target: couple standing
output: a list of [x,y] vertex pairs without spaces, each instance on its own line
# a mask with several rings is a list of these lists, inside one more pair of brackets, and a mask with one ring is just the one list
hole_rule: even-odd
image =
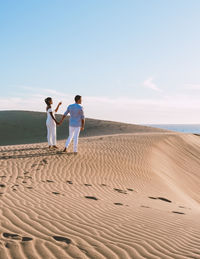
[[81,130],[84,130],[85,120],[83,109],[81,105],[82,101],[82,97],[80,95],[76,95],[74,99],[75,103],[68,106],[66,111],[62,117],[61,121],[59,123],[56,119],[55,116],[55,112],[57,112],[62,102],[60,102],[55,110],[53,110],[51,106],[53,103],[53,101],[51,97],[46,98],[45,101],[47,105],[46,109],[47,113],[47,119],[46,123],[47,129],[47,137],[49,148],[54,147],[52,148],[57,148],[56,143],[56,125],[61,125],[63,121],[68,114],[70,114],[69,125],[69,136],[66,142],[63,152],[67,152],[67,149],[71,143],[72,137],[74,141],[74,153],[78,153],[78,141],[79,135]]

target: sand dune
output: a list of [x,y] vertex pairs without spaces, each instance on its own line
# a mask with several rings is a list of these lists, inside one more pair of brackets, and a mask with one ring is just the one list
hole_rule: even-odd
[[[72,153],[62,154],[56,151],[48,151],[46,143],[14,146],[0,146],[0,218],[1,222],[0,231],[0,259],[13,258],[17,259],[30,258],[93,258],[97,259],[104,258],[150,258],[154,259],[163,258],[200,258],[200,226],[199,222],[200,206],[200,194],[199,190],[200,182],[200,140],[198,136],[173,133],[165,133],[141,133],[81,138],[78,156]],[[61,140],[58,144],[61,149],[65,143]]]
[[[46,113],[42,112],[22,111],[0,111],[0,146],[7,145],[28,144],[33,143],[46,142]],[[137,125],[115,122],[99,120],[87,118],[86,119],[85,131],[81,132],[81,137],[94,136],[109,134],[131,133],[142,132],[164,132],[164,130],[148,127]],[[66,139],[68,132],[68,119],[66,118],[64,122],[61,126],[57,127],[57,138],[60,140]],[[56,117],[59,121],[62,116],[58,114]]]

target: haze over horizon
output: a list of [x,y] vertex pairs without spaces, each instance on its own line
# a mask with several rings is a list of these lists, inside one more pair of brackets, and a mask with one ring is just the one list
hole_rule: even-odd
[[63,113],[68,105],[73,102],[74,95],[79,94],[83,96],[83,104],[86,116],[91,118],[140,124],[183,123],[200,123],[199,115],[200,111],[200,76],[199,72],[200,62],[200,37],[198,33],[200,2],[196,0],[183,0],[159,2],[155,0],[145,1],[116,0],[104,1],[81,0],[73,1],[38,1],[15,1],[0,2],[0,19],[1,31],[0,53],[1,59],[0,66],[1,70],[0,85],[1,90],[0,103],[0,110],[18,110],[45,111],[44,97],[52,96],[55,104],[60,100],[64,103],[58,113]]

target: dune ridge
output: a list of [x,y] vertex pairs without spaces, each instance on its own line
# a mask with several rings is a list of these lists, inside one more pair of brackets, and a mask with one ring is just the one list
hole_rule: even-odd
[[[154,259],[163,258],[200,258],[200,227],[199,222],[200,204],[200,195],[199,191],[200,177],[199,167],[200,163],[200,137],[188,134],[150,132],[146,133],[124,134],[109,136],[101,136],[84,138],[80,139],[78,156],[72,153],[64,154],[46,148],[46,143],[0,147],[0,234],[0,259],[21,258],[113,258],[150,258]],[[57,142],[61,150],[64,144],[64,140]]]
[[[10,145],[29,144],[34,143],[45,142],[47,138],[46,135],[46,118],[47,116],[45,112],[21,111],[0,111],[0,146]],[[85,131],[81,131],[80,137],[89,137],[94,136],[125,133],[148,132],[164,132],[164,130],[151,127],[144,126],[132,124],[124,123],[109,121],[86,118]],[[61,126],[57,127],[57,139],[60,140],[66,139],[68,135],[68,116]],[[61,114],[56,114],[57,121],[60,121],[62,116]]]

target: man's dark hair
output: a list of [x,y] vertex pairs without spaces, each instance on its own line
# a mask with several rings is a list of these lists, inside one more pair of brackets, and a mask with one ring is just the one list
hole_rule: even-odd
[[45,100],[45,102],[47,105],[51,105],[49,104],[52,99],[51,97],[47,97]]
[[80,95],[76,95],[74,99],[75,101],[76,102],[80,100],[81,98],[81,96]]

